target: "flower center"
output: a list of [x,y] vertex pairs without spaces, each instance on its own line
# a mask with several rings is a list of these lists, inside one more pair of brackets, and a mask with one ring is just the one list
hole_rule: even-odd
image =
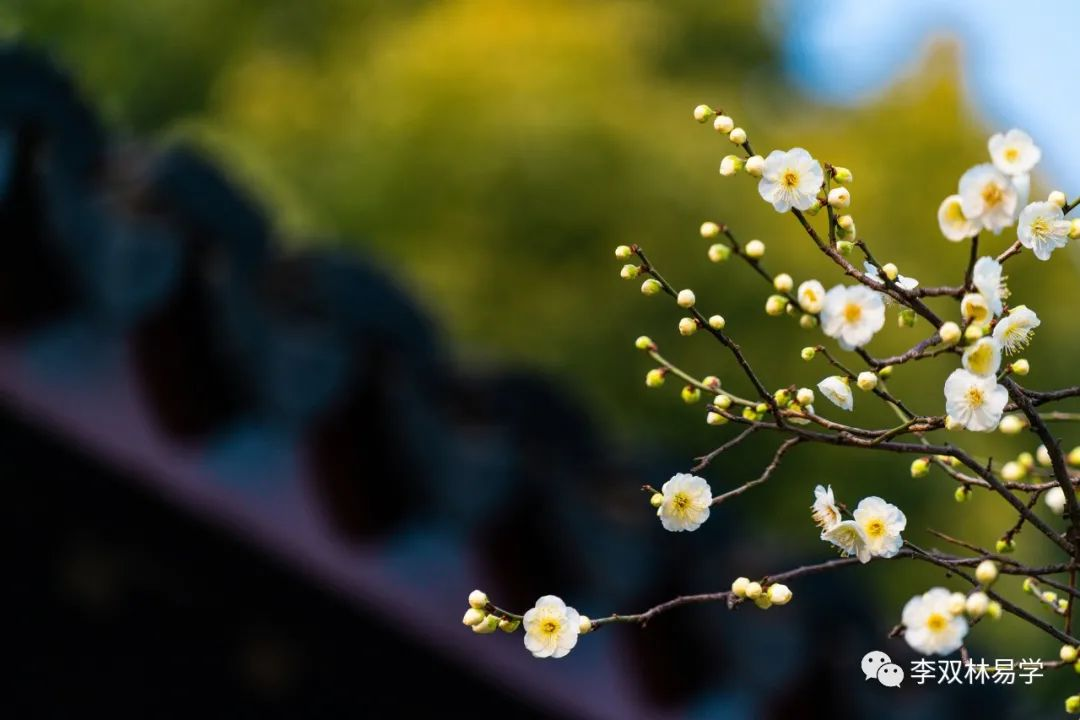
[[850,302],[845,305],[844,312],[844,318],[849,323],[855,323],[861,318],[862,312],[861,306],[856,303]]
[[995,183],[988,183],[983,189],[981,194],[985,204],[989,207],[994,207],[1002,202],[1004,194],[1002,188]]
[[878,518],[867,523],[865,529],[868,535],[872,537],[879,537],[885,534],[885,524]]
[[799,175],[796,171],[788,169],[790,170],[785,171],[782,177],[782,183],[788,190],[794,189],[798,186],[799,180]]
[[689,507],[691,502],[689,496],[682,492],[678,492],[673,498],[672,502],[676,511],[682,513],[686,511]]
[[1011,162],[1016,162],[1019,158],[1020,153],[1018,149],[1014,148],[1009,148],[1004,152],[1005,159]]
[[969,364],[973,371],[981,375],[986,375],[989,371],[993,355],[991,345],[987,343],[983,343],[974,350],[969,357]]
[[944,615],[937,613],[933,613],[927,618],[926,627],[933,632],[940,632],[946,628],[948,622]]
[[973,386],[968,389],[966,395],[969,405],[974,409],[980,408],[984,401],[983,393],[981,389]]
[[1031,222],[1030,226],[1030,230],[1033,235],[1038,238],[1044,238],[1050,234],[1051,227],[1049,222],[1046,218],[1038,217]]
[[555,634],[559,629],[559,624],[556,620],[552,619],[548,619],[541,625],[541,629],[543,633],[548,635]]

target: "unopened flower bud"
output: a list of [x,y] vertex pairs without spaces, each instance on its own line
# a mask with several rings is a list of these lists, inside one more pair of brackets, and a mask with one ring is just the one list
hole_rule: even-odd
[[796,399],[799,404],[805,407],[806,406],[812,405],[815,399],[815,394],[810,388],[802,387],[804,388],[799,388],[796,394]]
[[760,259],[765,253],[765,245],[761,240],[753,239],[747,243],[744,249],[744,253],[749,257],[755,259]]
[[1071,239],[1080,239],[1080,218],[1076,218],[1071,221],[1069,228],[1068,237]]
[[1066,698],[1064,705],[1066,712],[1070,714],[1080,714],[1080,695],[1073,695]]
[[998,554],[1010,554],[1014,552],[1016,547],[1015,539],[1010,538],[1008,539],[1002,538],[995,543],[995,549]]
[[1000,472],[1003,479],[1009,482],[1016,482],[1022,479],[1026,476],[1026,469],[1021,465],[1014,461],[1009,461],[1003,465]]
[[750,599],[755,599],[762,594],[762,587],[759,582],[754,581],[748,583],[745,588],[744,596]]
[[800,327],[807,330],[812,329],[818,325],[818,320],[816,316],[804,313],[800,316],[799,321]]
[[729,139],[733,144],[742,145],[747,142],[747,133],[742,127],[734,127],[729,134]]
[[727,424],[729,419],[718,413],[710,411],[706,416],[706,421],[708,425],[717,426]]
[[592,620],[588,617],[580,614],[579,619],[579,634],[587,634],[593,629],[593,625]]
[[476,608],[470,607],[465,613],[462,621],[464,625],[472,627],[482,622],[487,617],[487,613],[482,610]]
[[658,508],[663,505],[664,501],[664,496],[660,493],[654,493],[650,498],[650,502],[651,506]]
[[633,253],[630,247],[626,245],[619,245],[615,250],[615,256],[617,259],[624,260],[629,259]]
[[957,343],[961,337],[961,330],[955,322],[949,321],[942,324],[938,331],[938,333],[943,343],[950,345]]
[[730,133],[734,127],[734,122],[732,118],[726,115],[720,114],[715,117],[713,122],[713,126],[716,131],[725,135]]
[[997,564],[991,560],[984,560],[977,566],[975,574],[978,581],[984,586],[988,586],[994,583],[997,578],[999,573]]
[[506,633],[513,633],[520,627],[520,621],[506,618],[501,620],[498,625],[499,629]]
[[761,177],[763,173],[764,163],[764,159],[759,155],[754,155],[747,159],[744,166],[745,171],[750,175],[754,177]]
[[754,604],[761,609],[769,609],[772,605],[772,601],[767,593],[762,593],[757,597],[753,599]]
[[691,317],[684,317],[679,321],[678,328],[680,335],[687,336],[693,335],[697,331],[698,327],[696,320]]
[[683,386],[681,393],[681,399],[687,404],[693,404],[699,401],[701,396],[701,393],[699,389],[690,385]]
[[1076,446],[1070,451],[1066,457],[1066,461],[1069,465],[1076,466],[1080,466],[1080,446]]
[[951,416],[946,414],[944,425],[945,429],[949,431],[956,431],[964,429],[964,424],[960,422]]
[[986,615],[993,620],[997,620],[1000,619],[1003,613],[1003,609],[999,601],[991,600],[988,605]]
[[881,269],[884,275],[891,281],[895,281],[899,274],[898,268],[895,264],[890,262],[883,265]]
[[480,634],[490,634],[498,630],[500,623],[500,619],[493,615],[487,615],[481,622],[474,625],[472,627],[473,632]]
[[958,503],[964,503],[971,499],[972,492],[969,486],[961,485],[954,490],[954,500]]
[[803,348],[800,352],[801,358],[805,361],[811,361],[815,357],[816,353],[816,348],[814,347],[808,346]]
[[877,371],[880,378],[885,379],[889,378],[892,374],[895,366],[889,365],[886,366]]
[[1035,584],[1032,578],[1028,577],[1023,580],[1021,587],[1023,591],[1027,593],[1031,593],[1035,592],[1036,588]]
[[742,169],[745,161],[740,157],[733,155],[727,155],[722,159],[719,170],[720,175],[727,177],[732,176]]
[[768,587],[768,597],[772,604],[780,606],[786,605],[792,598],[792,592],[787,586],[779,583],[774,583]]
[[705,123],[714,117],[716,113],[709,105],[701,104],[694,108],[693,112],[693,116],[696,121],[700,123]]
[[660,387],[664,384],[665,376],[665,370],[658,368],[648,371],[646,378],[646,383],[647,387],[654,388]]
[[788,304],[788,299],[781,295],[772,295],[767,300],[765,307],[766,313],[771,316],[778,316],[784,313]]
[[1067,503],[1065,493],[1061,487],[1053,487],[1048,490],[1044,496],[1044,502],[1055,515],[1061,516],[1064,514]]
[[844,187],[836,187],[829,191],[828,196],[828,204],[834,208],[839,209],[849,207],[851,200],[850,191]]
[[627,264],[622,267],[620,274],[623,279],[633,279],[639,276],[640,270],[639,266],[631,264]]
[[837,225],[840,230],[847,232],[853,229],[855,225],[853,217],[849,214],[839,216],[836,220]]
[[693,307],[696,301],[695,293],[689,289],[684,289],[679,291],[677,298],[677,303],[680,307],[687,308]]
[[928,476],[930,464],[928,458],[918,458],[913,461],[910,467],[910,473],[913,478],[919,478]]
[[746,591],[750,584],[749,578],[743,577],[738,577],[731,583],[731,592],[736,596],[741,598],[746,596]]
[[981,617],[986,613],[989,603],[989,597],[983,592],[977,591],[969,595],[965,604],[965,609],[969,617],[976,619]]
[[1056,190],[1050,193],[1047,201],[1051,204],[1055,205],[1060,208],[1063,208],[1067,203],[1067,197],[1063,192]]
[[710,260],[715,263],[725,262],[731,256],[731,249],[727,245],[720,243],[715,243],[710,246],[707,253]]
[[774,400],[778,406],[786,406],[791,400],[791,395],[789,390],[785,388],[781,388],[774,392]]
[[647,296],[652,296],[661,292],[663,288],[660,282],[653,278],[648,278],[642,283],[641,292]]
[[985,327],[978,325],[969,325],[964,329],[963,336],[970,343],[972,343],[983,337],[985,333]]
[[723,410],[729,409],[732,403],[732,400],[730,396],[725,394],[718,394],[713,400],[711,404],[716,407]]
[[726,322],[722,315],[712,315],[708,320],[710,327],[716,330],[721,330],[725,328]]
[[1048,467],[1052,465],[1052,462],[1048,451],[1045,445],[1040,445],[1037,449],[1035,455],[1038,464],[1044,467]]
[[836,243],[836,248],[839,253],[844,256],[847,256],[851,254],[854,248],[854,244],[851,241],[841,240]]
[[916,313],[911,308],[902,308],[898,314],[897,322],[899,328],[910,328],[914,326],[916,321]]
[[471,592],[468,598],[468,602],[471,608],[482,610],[487,607],[489,600],[488,596],[483,592],[477,589]]
[[1078,651],[1077,647],[1070,645],[1063,645],[1059,652],[1059,656],[1062,661],[1066,663],[1072,663],[1076,661],[1078,656]]
[[1023,432],[1027,424],[1020,416],[1010,415],[1006,415],[998,424],[998,430],[1007,435],[1015,435]]
[[1017,461],[1028,471],[1032,470],[1035,466],[1034,456],[1028,452],[1021,452],[1017,457]]
[[635,341],[635,347],[640,350],[649,350],[654,348],[655,346],[652,340],[647,336],[639,336]]
[[785,293],[790,292],[793,287],[793,279],[788,273],[780,273],[773,278],[773,286],[778,292]]
[[878,383],[878,378],[876,374],[869,371],[864,371],[859,373],[857,380],[857,386],[864,391],[869,392],[875,389]]
[[1056,604],[1058,597],[1056,592],[1050,591],[1043,591],[1040,596],[1043,601],[1048,604]]
[[947,608],[950,614],[957,615],[963,613],[965,610],[967,597],[962,593],[958,592],[954,592],[949,596]]
[[706,387],[716,392],[721,386],[721,382],[719,378],[713,375],[709,375],[702,379],[702,384]]
[[1011,363],[1010,368],[1013,373],[1019,376],[1026,376],[1030,371],[1030,365],[1028,360],[1022,358]]
[[851,170],[845,167],[837,166],[833,166],[833,176],[836,181],[842,183],[849,183],[853,181],[853,175]]

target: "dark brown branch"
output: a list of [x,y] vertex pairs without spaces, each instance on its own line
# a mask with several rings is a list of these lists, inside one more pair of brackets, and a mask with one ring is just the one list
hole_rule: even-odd
[[734,489],[713,498],[712,503],[713,506],[719,505],[729,499],[740,495],[755,486],[763,483],[767,481],[778,467],[784,455],[793,447],[802,441],[802,438],[795,437],[787,440],[779,446],[771,462],[764,470],[759,477],[744,484]]

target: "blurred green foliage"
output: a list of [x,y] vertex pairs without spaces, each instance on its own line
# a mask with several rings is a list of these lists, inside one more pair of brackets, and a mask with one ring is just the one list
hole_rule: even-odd
[[[934,213],[966,167],[986,160],[987,128],[964,102],[952,45],[936,45],[912,74],[863,107],[825,107],[791,89],[781,75],[775,42],[778,21],[753,2],[586,0],[511,2],[491,0],[379,1],[192,0],[87,2],[23,0],[0,9],[0,28],[51,50],[79,79],[112,122],[135,133],[200,143],[265,200],[288,243],[347,242],[376,257],[405,280],[446,327],[464,361],[526,363],[558,375],[621,444],[669,447],[686,457],[708,450],[735,432],[704,425],[704,409],[683,407],[674,380],[658,392],[644,389],[645,358],[631,347],[636,335],[649,333],[669,357],[698,375],[714,373],[743,395],[751,392],[728,355],[704,335],[680,339],[677,308],[619,279],[613,247],[639,242],[677,287],[693,287],[706,314],[717,311],[770,386],[814,385],[828,370],[799,360],[798,350],[823,338],[762,311],[771,288],[739,264],[711,265],[696,229],[706,219],[729,223],[740,238],[767,242],[766,268],[831,285],[842,280],[788,216],[778,215],[759,199],[749,177],[720,178],[715,170],[731,144],[689,118],[692,106],[707,101],[733,114],[760,153],[801,144],[822,159],[854,169],[852,214],[879,258],[933,286],[959,282],[968,249],[940,238]],[[934,525],[989,546],[1011,520],[1002,502],[979,492],[971,504],[954,506],[951,487],[936,474],[918,482],[908,477],[909,458],[800,447],[794,462],[732,512],[761,513],[803,551],[824,554],[806,516],[814,483],[831,483],[846,502],[878,493],[906,509],[911,539],[932,546],[924,528]],[[1041,265],[1025,254],[1008,266],[1014,298],[1037,309],[1044,322],[1031,353],[1033,388],[1075,383],[1080,341],[1063,289],[1076,287],[1076,271],[1064,257]],[[898,370],[890,387],[922,413],[942,413],[942,381],[958,363],[948,357]],[[899,602],[942,578],[926,568],[904,565],[870,575],[888,590],[877,601],[885,618],[899,617]],[[776,440],[766,438],[706,472],[714,487],[730,487],[757,473]],[[870,347],[878,356],[902,350],[928,334],[926,324],[898,331],[892,310],[885,331]],[[1029,439],[970,437],[974,448],[1002,460],[1034,445]],[[860,393],[854,418],[867,426],[895,424],[892,414]],[[1052,657],[1053,644],[1026,634],[1015,651]],[[1033,560],[1047,548],[1027,531],[1018,538],[1023,556]],[[1005,621],[979,637],[1020,637],[1022,625]],[[1012,241],[1009,233],[983,241],[983,250],[997,253]],[[1048,189],[1036,179],[1033,198]],[[955,314],[948,299],[935,305]]]

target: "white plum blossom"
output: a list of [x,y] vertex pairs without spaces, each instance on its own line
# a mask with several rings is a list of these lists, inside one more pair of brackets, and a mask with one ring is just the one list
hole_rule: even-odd
[[998,133],[991,136],[988,142],[988,147],[993,163],[1000,171],[1009,175],[1027,175],[1041,159],[1041,150],[1027,133],[1018,129],[1012,129],[1005,133]]
[[1055,514],[1060,516],[1064,514],[1067,502],[1065,493],[1061,487],[1056,486],[1049,489],[1044,496],[1044,501],[1048,508]]
[[854,520],[861,528],[866,539],[867,547],[871,555],[886,558],[894,557],[899,551],[903,543],[901,533],[906,527],[906,518],[903,512],[897,507],[876,496],[871,496],[861,500],[853,513]]
[[657,509],[657,514],[666,530],[675,532],[696,530],[708,519],[713,498],[710,486],[703,478],[683,473],[675,475],[662,486],[661,491],[664,500]]
[[872,556],[865,533],[861,526],[855,520],[846,520],[838,523],[821,534],[821,539],[831,543],[840,548],[844,555],[857,557],[862,564],[868,563]]
[[946,400],[946,414],[958,425],[972,431],[988,432],[996,429],[1008,400],[1008,390],[999,384],[994,376],[984,376],[976,375],[964,369],[956,369],[947,379],[944,386],[944,393]]
[[809,280],[800,284],[797,293],[797,299],[801,309],[806,313],[815,314],[820,313],[824,305],[826,292],[822,284],[816,280]]
[[841,376],[829,376],[821,381],[817,386],[818,390],[829,400],[834,404],[844,410],[851,411],[853,407],[853,397],[848,378]]
[[827,292],[821,314],[821,327],[825,334],[838,340],[841,347],[847,351],[864,345],[870,341],[875,333],[883,327],[885,320],[885,305],[880,293],[862,285],[848,286],[836,285]]
[[911,598],[905,605],[902,612],[902,623],[904,627],[904,637],[911,648],[925,655],[948,655],[960,648],[968,631],[968,624],[965,616],[953,612],[952,593],[945,588],[935,587],[923,594]]
[[1019,200],[1017,189],[1008,177],[989,162],[971,168],[962,175],[959,182],[959,191],[963,215],[986,229],[998,234],[1015,220]]
[[765,159],[761,179],[758,186],[759,195],[779,212],[786,212],[791,209],[806,210],[813,206],[817,199],[817,194],[824,180],[824,173],[818,161],[811,156],[809,152],[802,148],[794,148],[786,152],[774,149]]
[[1033,332],[1041,323],[1035,312],[1024,306],[1020,306],[1010,311],[1008,315],[1000,319],[994,329],[993,336],[1000,344],[1005,353],[1012,355],[1026,347],[1029,342]]
[[1050,202],[1035,202],[1026,206],[1020,214],[1017,230],[1020,243],[1027,248],[1040,260],[1047,261],[1054,250],[1067,244],[1071,223],[1065,219],[1062,208]]
[[954,242],[958,242],[978,234],[980,228],[979,224],[967,218],[964,214],[962,207],[962,199],[960,195],[955,194],[947,197],[939,207],[937,215],[940,228],[944,238]]
[[[905,290],[911,290],[915,288],[919,285],[919,281],[915,279],[898,274],[895,281],[895,284]],[[864,267],[866,274],[870,277],[879,282],[884,283],[882,276],[878,267],[868,262],[864,262]]]
[[972,281],[978,291],[986,302],[987,306],[994,316],[1000,315],[1003,309],[1003,299],[1009,296],[1002,274],[1003,269],[1000,263],[990,256],[985,256],[978,259],[973,268],[972,275]]
[[984,376],[995,376],[1000,367],[1002,355],[1000,343],[992,337],[983,337],[973,343],[964,351],[962,361],[964,369],[975,375]]
[[823,531],[830,529],[842,520],[839,508],[836,504],[831,485],[827,488],[819,484],[814,490],[815,500],[812,506],[812,517],[814,521]]
[[580,615],[574,608],[568,607],[558,596],[548,595],[538,599],[534,607],[524,614],[522,622],[525,631],[524,642],[526,647],[536,658],[561,658],[568,654],[577,643],[580,630]]

